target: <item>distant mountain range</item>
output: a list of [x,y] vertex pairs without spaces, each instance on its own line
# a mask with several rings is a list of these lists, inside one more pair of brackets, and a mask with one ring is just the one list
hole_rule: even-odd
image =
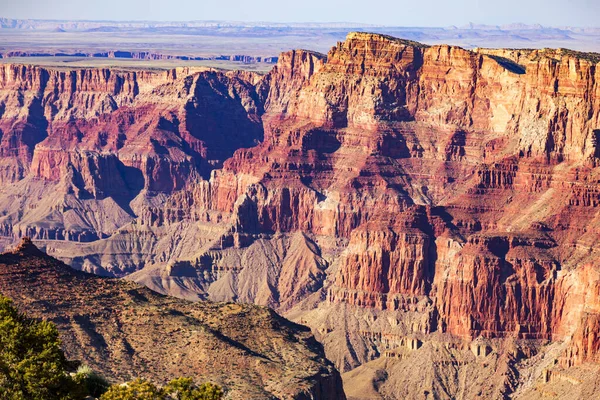
[[[365,24],[364,23],[342,22],[314,23],[315,22],[295,23],[259,21],[254,22],[240,21],[199,20],[193,21],[113,21],[91,20],[52,20],[0,18],[0,28],[5,29],[63,30],[68,31],[82,31],[102,27],[114,27],[123,29],[138,28],[220,28],[229,27],[246,28],[250,27],[273,28],[306,28],[327,29],[350,28],[398,28],[398,26]],[[499,25],[476,24],[472,22],[464,26],[430,27],[410,27],[426,30],[435,30],[439,29],[452,30],[462,29],[479,30],[540,30],[557,29],[567,31],[584,32],[598,32],[600,27],[574,27],[570,26],[556,27],[543,26],[539,24],[530,24],[518,23]]]
[[[325,23],[288,23],[221,21],[99,21],[37,20],[0,18],[0,33],[4,38],[2,50],[35,53],[56,53],[128,51],[137,52],[141,51],[190,57],[212,57],[224,54],[242,54],[251,56],[276,57],[281,52],[299,48],[308,48],[326,53],[337,41],[342,41],[350,31],[376,32],[433,45],[445,43],[466,48],[485,47],[534,48],[568,48],[581,51],[600,51],[600,27],[552,27],[517,23],[497,26],[471,23],[465,26],[423,27],[380,26],[347,22]],[[129,39],[125,42],[114,33],[127,33]],[[229,38],[224,41],[217,38]]]

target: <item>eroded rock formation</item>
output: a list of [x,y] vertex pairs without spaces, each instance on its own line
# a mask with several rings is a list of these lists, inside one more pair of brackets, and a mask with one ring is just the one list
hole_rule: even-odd
[[[600,56],[563,50],[467,50],[450,46],[429,46],[376,34],[352,33],[326,55],[300,50],[282,54],[273,70],[263,77],[248,73],[173,71],[162,74],[86,70],[67,73],[32,67],[6,66],[2,76],[2,181],[10,184],[0,192],[0,228],[4,236],[32,235],[48,252],[81,269],[120,276],[136,271],[129,277],[158,291],[189,298],[208,298],[265,304],[313,328],[336,366],[344,372],[395,351],[405,343],[424,343],[413,351],[427,351],[440,367],[430,371],[433,380],[447,365],[467,365],[466,374],[481,357],[495,357],[484,394],[495,398],[514,393],[532,396],[533,382],[543,376],[565,377],[583,365],[596,365],[600,346],[597,253],[599,192]],[[444,397],[469,396],[479,389],[462,387],[457,373],[443,389],[433,383],[429,392]],[[392,396],[403,380],[391,377],[379,392]],[[393,375],[406,368],[390,366],[379,367]]]

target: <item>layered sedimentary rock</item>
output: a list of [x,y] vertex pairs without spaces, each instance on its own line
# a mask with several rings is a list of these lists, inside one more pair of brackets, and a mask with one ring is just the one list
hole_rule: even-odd
[[[255,102],[256,94],[253,85],[233,75],[227,76],[209,71],[190,76],[187,68],[158,73],[145,71],[137,72],[120,72],[107,69],[72,70],[49,70],[37,67],[3,64],[0,79],[2,83],[2,154],[6,159],[14,158],[20,169],[5,171],[6,181],[13,182],[24,177],[24,173],[31,171],[34,176],[52,180],[59,180],[66,165],[72,164],[79,172],[88,156],[97,157],[113,154],[126,166],[141,170],[149,188],[158,191],[171,191],[180,187],[194,169],[207,174],[211,168],[202,167],[202,163],[217,164],[225,159],[240,145],[251,145],[255,139],[261,139],[261,128],[255,123],[261,106]],[[153,185],[150,181],[168,175],[173,182]],[[92,171],[83,171],[84,179],[90,177]],[[178,171],[178,163],[189,170]],[[234,126],[240,130],[233,133]]]
[[[396,350],[411,342],[440,366],[427,372],[432,379],[457,364],[468,366],[451,376],[443,390],[432,383],[430,392],[442,398],[470,397],[479,390],[487,396],[532,395],[538,379],[549,388],[558,381],[582,380],[580,369],[598,362],[598,239],[600,104],[599,55],[560,50],[468,50],[450,46],[429,46],[376,34],[352,33],[326,55],[302,50],[283,53],[273,71],[262,77],[253,74],[179,71],[130,75],[135,84],[110,85],[112,75],[99,79],[105,89],[93,98],[83,89],[63,93],[49,77],[60,72],[10,66],[4,85],[3,181],[14,183],[0,193],[2,235],[32,234],[50,252],[76,267],[103,274],[126,275],[158,291],[184,297],[252,302],[270,306],[312,327],[336,366],[346,372],[379,357],[410,359]],[[376,365],[391,376],[379,393],[392,397],[404,381],[396,376],[407,369],[403,361]],[[490,363],[490,384],[466,388],[460,381],[483,359]],[[75,76],[104,76],[107,72],[78,71]],[[89,242],[80,245],[47,239],[65,239]],[[76,102],[58,101],[63,95]]]
[[[108,236],[136,216],[136,203],[145,204],[148,199],[179,190],[198,176],[207,176],[240,146],[250,146],[263,137],[258,115],[263,111],[250,77],[247,73],[225,75],[207,70],[190,75],[188,68],[162,72],[122,72],[110,70],[48,70],[36,67],[2,65],[1,123],[2,182],[6,188],[1,225],[5,234],[28,235],[38,239],[62,239],[88,241]],[[20,194],[34,191],[49,194],[44,201]]]

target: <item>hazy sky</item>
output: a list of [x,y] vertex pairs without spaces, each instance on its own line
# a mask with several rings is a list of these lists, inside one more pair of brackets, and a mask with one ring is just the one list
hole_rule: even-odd
[[16,18],[61,19],[144,20],[163,20],[178,21],[201,20],[269,21],[278,22],[351,22],[403,26],[440,26],[463,25],[469,22],[492,24],[501,24],[518,22],[557,26],[563,25],[578,26],[600,26],[600,0],[386,0],[195,0],[0,0],[0,16]]

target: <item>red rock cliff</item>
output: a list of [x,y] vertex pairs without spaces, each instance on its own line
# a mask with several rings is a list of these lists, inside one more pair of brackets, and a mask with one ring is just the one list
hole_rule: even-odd
[[[579,302],[563,286],[579,272],[572,256],[597,263],[571,246],[581,246],[581,239],[568,232],[586,232],[588,247],[598,236],[591,219],[577,216],[597,214],[595,175],[600,110],[597,60],[575,52],[554,53],[530,52],[517,58],[508,51],[474,52],[451,46],[425,46],[379,35],[354,33],[323,57],[304,52],[288,53],[264,81],[277,86],[266,92],[263,144],[236,153],[209,183],[212,192],[203,208],[238,214],[238,220],[251,221],[240,226],[268,232],[300,230],[314,234],[350,238],[328,297],[330,301],[384,309],[408,308],[424,297],[433,298],[438,316],[437,329],[463,336],[543,338],[589,337],[597,322],[584,311],[574,315],[570,305]],[[595,352],[596,340],[589,344],[574,344],[570,354],[580,360]],[[435,206],[436,210],[409,223],[402,215],[419,215],[420,205]],[[234,208],[232,201],[245,192],[245,207]],[[572,318],[577,321],[578,333],[571,332]],[[586,299],[584,308],[594,307],[594,299]]]
[[[312,237],[326,238],[337,267],[327,291],[327,301],[381,309],[423,311],[416,305],[426,301],[433,309],[425,329],[466,337],[509,337],[571,341],[563,361],[566,365],[594,359],[598,349],[596,280],[599,207],[600,73],[597,56],[569,51],[468,50],[450,46],[428,46],[376,34],[352,33],[326,56],[308,51],[285,52],[273,70],[263,78],[243,73],[117,73],[103,70],[63,72],[30,67],[5,66],[1,81],[3,182],[38,179],[63,182],[77,197],[114,198],[126,191],[125,202],[136,207],[135,225],[119,231],[119,235],[136,238],[146,228],[144,239],[157,246],[190,235],[216,235],[196,246],[215,251],[239,250],[259,237],[300,231]],[[8,233],[19,223],[49,229],[57,219],[56,210],[72,210],[53,206],[41,225],[37,211],[24,218],[8,199],[2,205],[10,210],[0,220]],[[170,260],[175,244],[159,256],[146,249],[152,262]],[[142,189],[162,197],[130,202]],[[185,254],[191,265],[199,255]],[[128,249],[138,257],[140,245]],[[126,224],[115,224],[110,234]]]

